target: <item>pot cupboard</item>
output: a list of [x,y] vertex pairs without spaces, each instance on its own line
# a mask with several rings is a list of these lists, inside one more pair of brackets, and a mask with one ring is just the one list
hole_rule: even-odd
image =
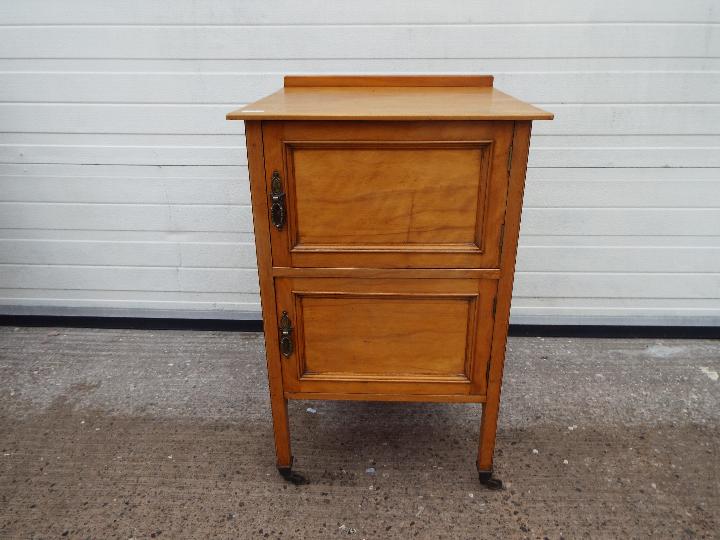
[[304,479],[292,469],[287,399],[464,402],[483,403],[477,466],[481,482],[494,489],[502,483],[491,475],[522,200],[532,120],[551,120],[553,115],[496,90],[491,76],[476,76],[287,76],[280,91],[227,115],[228,120],[244,120],[277,461],[282,476],[297,483]]

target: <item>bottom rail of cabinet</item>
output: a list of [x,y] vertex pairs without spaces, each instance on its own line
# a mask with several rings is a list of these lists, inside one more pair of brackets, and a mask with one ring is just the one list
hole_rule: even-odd
[[482,403],[486,402],[486,395],[480,395],[461,394],[449,395],[423,394],[390,394],[368,393],[319,393],[303,392],[299,393],[291,392],[284,392],[285,399],[304,400],[342,400],[365,401],[385,401],[408,402],[436,402],[459,403]]

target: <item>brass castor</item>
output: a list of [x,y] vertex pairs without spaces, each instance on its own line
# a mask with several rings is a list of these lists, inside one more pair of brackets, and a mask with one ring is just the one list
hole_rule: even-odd
[[293,471],[291,467],[278,467],[278,471],[283,478],[294,485],[302,485],[309,484],[309,480],[301,474],[295,471]]
[[479,480],[481,484],[485,486],[490,490],[499,490],[503,489],[503,484],[501,480],[492,476],[492,471],[479,471]]

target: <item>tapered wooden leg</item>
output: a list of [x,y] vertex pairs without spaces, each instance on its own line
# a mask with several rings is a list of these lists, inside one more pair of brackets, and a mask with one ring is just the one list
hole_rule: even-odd
[[491,470],[493,465],[493,457],[495,445],[498,414],[499,407],[496,400],[491,400],[494,402],[487,402],[483,404],[480,434],[480,443],[477,461],[478,470]]
[[279,399],[272,398],[272,410],[276,456],[276,462],[279,473],[286,480],[296,485],[300,485],[308,483],[307,479],[302,475],[292,470],[293,457],[291,451],[288,414],[287,400],[283,398]]
[[292,470],[293,459],[291,451],[287,400],[282,397],[282,394],[278,399],[271,390],[271,400],[277,468],[281,476],[286,480],[296,485],[300,485],[308,483],[307,479],[302,475]]
[[499,405],[499,399],[496,399],[491,402],[489,401],[483,404],[479,448],[477,460],[477,467],[480,482],[490,489],[502,489],[502,481],[493,477],[493,460],[496,437],[496,433]]
[[271,396],[271,402],[273,423],[276,458],[276,463],[278,468],[291,468],[293,460],[291,450],[288,414],[287,400],[280,396],[279,397]]

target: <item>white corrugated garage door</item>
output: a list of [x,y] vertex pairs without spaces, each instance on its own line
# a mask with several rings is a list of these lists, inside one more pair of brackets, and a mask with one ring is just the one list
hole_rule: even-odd
[[720,10],[714,0],[678,2],[671,1],[523,2],[437,2],[428,0],[346,2],[308,1],[302,2],[172,1],[23,0],[0,5],[0,312],[11,313],[257,318],[259,310],[242,124],[223,120],[227,111],[279,88],[286,73],[493,73],[499,88],[556,113],[555,122],[536,122],[530,160],[512,319],[526,323],[720,324]]

